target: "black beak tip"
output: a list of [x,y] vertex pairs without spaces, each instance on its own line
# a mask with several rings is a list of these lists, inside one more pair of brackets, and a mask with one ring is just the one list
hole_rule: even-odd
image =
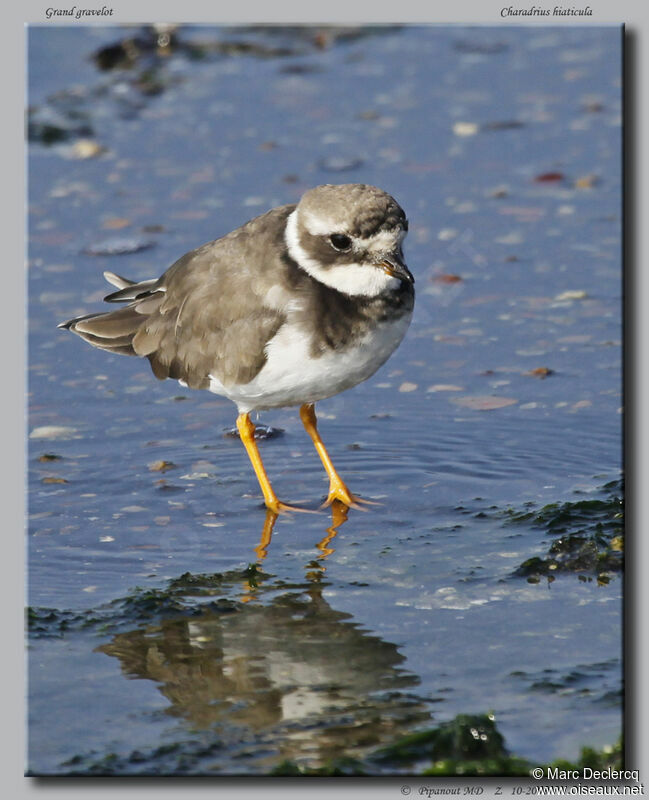
[[414,285],[415,281],[414,275],[410,271],[405,265],[400,265],[399,269],[395,271],[397,277],[399,277],[403,280],[412,285]]

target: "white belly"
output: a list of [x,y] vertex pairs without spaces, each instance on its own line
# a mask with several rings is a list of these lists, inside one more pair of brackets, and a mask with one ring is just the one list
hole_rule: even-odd
[[356,344],[341,351],[330,351],[315,359],[309,353],[309,337],[296,326],[285,324],[266,347],[267,360],[264,366],[254,379],[248,383],[226,387],[210,374],[210,391],[227,397],[237,404],[240,413],[257,410],[315,402],[339,393],[367,379],[386,361],[402,340],[409,325],[412,314],[405,314],[396,321],[382,323],[367,336]]

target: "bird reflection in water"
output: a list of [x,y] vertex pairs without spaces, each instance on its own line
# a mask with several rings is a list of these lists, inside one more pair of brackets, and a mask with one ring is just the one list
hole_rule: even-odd
[[[347,521],[349,508],[345,504],[338,500],[334,500],[331,506],[331,524],[326,530],[326,535],[316,546],[321,551],[318,558],[324,559],[333,553],[335,549],[330,547],[329,544],[337,534],[338,528]],[[278,515],[269,509],[267,509],[263,528],[260,543],[255,549],[255,553],[260,560],[265,559],[268,553],[268,548],[271,542],[273,531]]]
[[[360,757],[372,748],[396,739],[430,717],[423,703],[410,692],[420,679],[402,668],[404,659],[395,646],[360,628],[347,614],[332,608],[322,594],[326,587],[321,562],[307,564],[306,582],[289,586],[282,583],[283,594],[277,596],[278,585],[262,570],[256,570],[257,603],[232,603],[220,612],[208,607],[198,615],[156,620],[154,624],[118,634],[97,650],[119,659],[123,673],[130,677],[154,681],[169,703],[166,713],[183,720],[193,730],[213,732],[224,748],[211,751],[206,769],[228,769],[233,757],[250,758],[267,769],[287,758],[312,767],[344,755]],[[241,586],[243,573],[214,584],[214,576],[189,576],[185,593],[195,599],[203,578],[209,595],[232,595],[238,582],[246,598],[250,585]]]

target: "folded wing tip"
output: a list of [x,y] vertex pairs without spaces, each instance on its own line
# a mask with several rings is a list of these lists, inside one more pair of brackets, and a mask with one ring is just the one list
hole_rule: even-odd
[[121,290],[125,288],[134,284],[134,282],[119,275],[111,271],[107,270],[102,273],[104,277],[107,282]]

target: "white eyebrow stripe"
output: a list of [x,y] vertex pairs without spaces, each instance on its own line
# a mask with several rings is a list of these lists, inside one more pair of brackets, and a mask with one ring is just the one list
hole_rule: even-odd
[[366,239],[355,239],[359,246],[370,252],[391,252],[399,246],[406,233],[400,228],[387,231],[381,231]]

